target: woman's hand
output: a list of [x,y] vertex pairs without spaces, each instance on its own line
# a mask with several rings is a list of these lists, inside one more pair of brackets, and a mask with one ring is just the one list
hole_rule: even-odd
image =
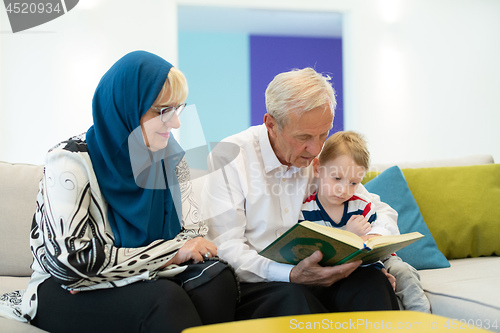
[[371,231],[371,226],[370,224],[364,216],[360,215],[354,215],[349,219],[346,225],[346,230],[351,232],[359,236],[363,236],[367,234],[367,233]]
[[187,241],[178,251],[174,257],[166,266],[170,264],[181,264],[187,261],[191,260],[195,263],[201,262],[208,258],[213,257],[217,255],[217,248],[214,244],[207,240],[201,237],[197,237]]

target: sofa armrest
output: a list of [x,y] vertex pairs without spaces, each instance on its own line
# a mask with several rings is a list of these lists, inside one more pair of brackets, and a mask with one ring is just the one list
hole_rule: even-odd
[[0,258],[2,258],[2,263],[0,266],[0,275],[7,276],[30,276],[32,272],[30,266],[32,262],[32,256],[30,250],[29,237],[32,221],[36,208],[36,198],[38,191],[39,182],[42,177],[43,169],[42,165],[15,164],[0,162]]

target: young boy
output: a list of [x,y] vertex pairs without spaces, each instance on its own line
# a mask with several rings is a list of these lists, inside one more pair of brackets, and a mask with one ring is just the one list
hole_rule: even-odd
[[[318,158],[313,161],[313,166],[318,185],[318,191],[304,201],[299,221],[306,220],[331,227],[341,228],[361,236],[367,235],[371,230],[370,224],[378,218],[372,204],[366,197],[355,193],[369,166],[369,153],[364,139],[358,134],[351,131],[334,133],[325,143],[322,151]],[[430,304],[423,291],[418,273],[415,268],[404,262],[394,254],[383,260],[383,266],[382,270],[388,277],[393,286],[401,306],[405,309],[430,313]],[[382,267],[379,262],[375,267]],[[394,287],[394,277],[396,282]]]

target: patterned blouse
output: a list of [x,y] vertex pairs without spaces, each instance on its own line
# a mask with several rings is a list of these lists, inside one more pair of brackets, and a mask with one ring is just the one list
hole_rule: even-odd
[[170,265],[161,269],[164,264],[175,256],[178,250],[187,240],[199,236],[205,236],[208,230],[206,225],[199,215],[199,209],[192,196],[189,169],[185,159],[181,160],[175,170],[180,186],[182,201],[182,219],[180,232],[173,240],[157,240],[146,246],[137,248],[118,248],[114,246],[114,237],[107,216],[107,204],[100,191],[85,141],[85,133],[52,147],[47,155],[43,177],[40,182],[36,208],[30,236],[31,249],[34,259],[32,266],[33,273],[27,289],[6,294],[0,296],[0,314],[23,321],[29,321],[35,316],[37,307],[37,286],[51,276],[58,280],[64,288],[71,290],[87,290],[119,287],[138,281],[173,276],[183,271],[187,266]]

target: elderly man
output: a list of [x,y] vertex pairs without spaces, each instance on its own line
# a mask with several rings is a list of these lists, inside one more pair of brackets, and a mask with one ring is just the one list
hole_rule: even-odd
[[[332,126],[336,103],[334,91],[328,78],[309,68],[278,74],[266,89],[266,111],[264,123],[227,138],[214,149],[209,160],[212,169],[203,191],[203,213],[209,224],[209,237],[218,247],[218,254],[235,268],[241,282],[242,298],[236,313],[239,319],[340,311],[392,310],[398,308],[394,292],[387,278],[381,271],[371,267],[360,267],[360,261],[332,267],[323,267],[318,264],[323,255],[318,251],[295,266],[275,262],[257,254],[297,222],[302,202],[315,191],[312,161],[320,152]],[[368,193],[363,186],[359,186],[360,193],[369,196],[375,204],[378,218],[372,225],[371,235],[398,234],[397,213],[387,205],[380,202],[379,197]]]

